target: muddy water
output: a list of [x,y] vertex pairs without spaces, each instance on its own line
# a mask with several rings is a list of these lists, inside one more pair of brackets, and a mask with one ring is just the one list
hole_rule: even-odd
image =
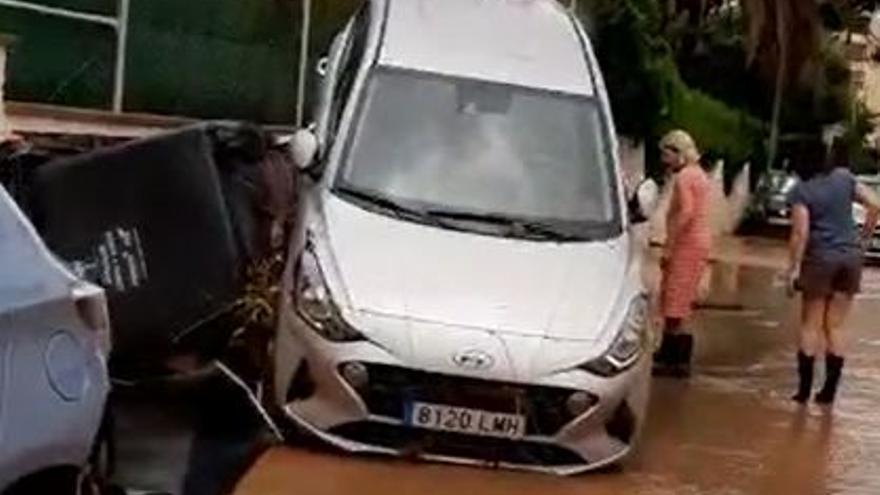
[[772,267],[780,250],[750,246],[752,254],[764,261],[759,268],[718,263],[713,278],[713,290],[695,326],[698,342],[696,375],[690,382],[655,380],[644,439],[638,454],[622,469],[568,478],[339,455],[318,450],[279,448],[266,453],[239,485],[237,495],[326,494],[355,494],[359,495],[476,493],[485,495],[650,494],[654,495],[741,494],[880,494],[880,415],[875,413],[880,402],[880,320],[880,272],[866,273],[866,294],[859,300],[850,324],[851,350],[840,400],[833,411],[811,405],[805,409],[793,406],[787,399],[794,386],[792,326],[796,308],[785,296],[779,279]]

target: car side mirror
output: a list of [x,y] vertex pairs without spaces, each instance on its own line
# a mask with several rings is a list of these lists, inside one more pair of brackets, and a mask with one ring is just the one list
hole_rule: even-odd
[[293,134],[290,143],[290,148],[293,160],[297,167],[302,171],[306,171],[312,167],[319,149],[318,139],[312,131],[307,129],[300,129]]
[[655,211],[659,200],[660,193],[658,184],[653,179],[646,179],[640,183],[629,202],[630,218],[633,223],[642,223],[648,221]]

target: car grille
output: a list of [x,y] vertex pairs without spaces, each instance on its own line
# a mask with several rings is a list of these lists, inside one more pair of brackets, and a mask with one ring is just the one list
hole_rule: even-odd
[[461,459],[468,459],[528,466],[577,466],[587,464],[586,460],[574,452],[558,446],[534,442],[510,440],[444,432],[434,432],[395,425],[363,421],[345,424],[331,429],[330,433],[357,442],[398,450],[402,454],[426,454]]
[[[527,419],[526,435],[553,436],[574,417],[566,410],[566,400],[575,391],[561,388],[517,384],[438,374],[385,365],[367,364],[370,385],[359,393],[371,414],[403,420],[407,403],[415,401],[485,410],[502,413],[524,414]],[[591,395],[593,405],[598,402],[598,398]]]
[[781,213],[787,211],[789,207],[789,203],[786,197],[772,197],[767,201],[767,206],[768,210],[773,211],[777,213]]

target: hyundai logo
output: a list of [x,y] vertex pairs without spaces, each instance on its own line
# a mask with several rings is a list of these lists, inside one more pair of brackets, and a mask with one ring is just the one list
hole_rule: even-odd
[[465,369],[475,371],[488,369],[494,366],[495,360],[492,355],[484,351],[477,349],[468,349],[455,354],[452,359],[456,366]]

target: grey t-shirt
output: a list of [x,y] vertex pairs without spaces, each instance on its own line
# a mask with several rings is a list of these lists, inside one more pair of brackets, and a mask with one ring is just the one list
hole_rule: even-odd
[[810,215],[808,244],[806,250],[806,257],[814,259],[838,258],[844,256],[859,255],[858,231],[853,216],[853,202],[855,198],[856,179],[847,169],[837,168],[827,174],[821,175],[800,183],[791,191],[789,201],[791,205],[802,204],[808,208]]

